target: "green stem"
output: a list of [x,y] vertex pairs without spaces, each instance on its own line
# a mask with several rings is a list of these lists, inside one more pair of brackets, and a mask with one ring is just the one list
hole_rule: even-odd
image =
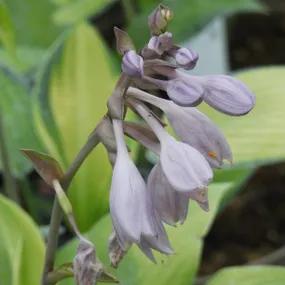
[[[50,226],[48,235],[45,262],[42,281],[42,285],[46,285],[50,284],[47,279],[48,273],[53,270],[58,240],[58,235],[61,222],[63,215],[62,210],[57,198],[55,198],[51,216]],[[86,143],[80,151],[67,171],[61,183],[63,189],[64,189],[66,192],[73,178],[84,161],[95,147],[96,147],[99,142],[99,138],[98,138],[96,130],[95,130],[88,139]]]
[[17,203],[20,204],[20,198],[18,194],[16,184],[14,178],[13,178],[11,169],[10,164],[9,157],[6,144],[3,121],[1,114],[0,115],[0,157],[2,164],[4,179],[4,184],[5,184],[4,188],[6,195]]
[[136,14],[135,11],[132,1],[133,0],[121,0],[128,24],[132,22],[131,21],[135,15]]

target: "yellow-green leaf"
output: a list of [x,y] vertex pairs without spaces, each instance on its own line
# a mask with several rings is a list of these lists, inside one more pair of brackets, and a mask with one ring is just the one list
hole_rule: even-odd
[[23,285],[40,284],[42,270],[44,258],[44,243],[36,226],[29,216],[15,204],[0,194],[0,276],[1,284],[10,285]]
[[235,267],[232,267],[220,270],[207,282],[207,285],[270,285],[284,285],[285,281],[285,268],[280,266],[239,266]]
[[[95,29],[84,23],[77,26],[68,36],[63,45],[59,45],[55,49],[56,54],[42,72],[43,77],[37,89],[40,109],[35,112],[39,131],[51,155],[68,167],[86,141],[88,136],[102,117],[106,112],[106,102],[112,91],[115,81],[115,75],[111,65],[110,55],[100,36]],[[105,151],[101,145],[88,158],[77,174],[70,188],[69,197],[73,205],[75,216],[82,231],[86,230],[108,210],[108,187],[111,170]]]

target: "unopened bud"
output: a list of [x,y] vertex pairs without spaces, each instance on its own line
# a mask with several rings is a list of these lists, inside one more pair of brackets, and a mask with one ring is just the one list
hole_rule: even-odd
[[126,52],[123,58],[122,63],[122,71],[129,76],[134,77],[142,77],[143,75],[143,58],[136,53],[136,52],[132,50],[127,52]]
[[173,13],[168,7],[161,4],[150,14],[148,21],[149,26],[150,30],[153,35],[158,35],[164,32],[165,32],[166,29],[168,24],[172,18],[173,17]]
[[178,66],[183,68],[187,70],[193,69],[195,66],[197,62],[199,57],[197,53],[195,51],[185,48],[180,48],[175,51],[175,55],[174,55],[176,62],[178,65]]
[[153,36],[150,40],[148,44],[147,48],[152,50],[156,52],[157,54],[161,55],[166,51],[167,51],[171,49],[173,45],[172,35],[170,32],[166,32],[158,36]]

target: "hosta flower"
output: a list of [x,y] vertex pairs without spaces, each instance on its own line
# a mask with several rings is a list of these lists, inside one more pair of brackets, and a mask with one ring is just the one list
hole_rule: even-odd
[[231,115],[243,115],[247,113],[254,107],[255,103],[255,97],[253,93],[240,81],[229,76],[223,75],[211,75],[204,78],[205,93],[203,97],[204,101],[212,107],[223,113]]
[[153,167],[153,168],[148,178],[147,186],[149,191],[150,191],[154,206],[160,218],[167,224],[174,225],[179,222],[183,223],[186,218],[188,211],[189,198],[183,193],[175,191],[171,185],[170,185],[161,168],[159,164]]
[[162,110],[165,114],[176,134],[182,141],[190,145],[199,151],[207,160],[212,167],[218,168],[222,166],[224,160],[232,161],[232,155],[230,147],[221,131],[210,121],[208,117],[203,114],[195,108],[189,107],[182,107],[175,104],[171,101],[156,97],[138,89],[130,88],[128,92],[128,95],[147,102],[154,105]]
[[110,211],[115,232],[119,243],[123,250],[127,249],[131,243],[139,243],[142,234],[150,235],[156,235],[152,231],[152,225],[150,220],[148,220],[149,214],[147,213],[146,188],[144,180],[129,156],[127,148],[125,144],[123,135],[122,122],[118,120],[113,120],[114,131],[117,145],[117,156],[113,171],[110,198]]
[[187,144],[177,141],[167,133],[159,122],[145,108],[142,104],[132,101],[132,103],[137,111],[145,120],[149,125],[157,136],[161,144],[160,159],[160,164],[165,175],[171,186],[180,191],[189,191],[206,187],[212,179],[213,173],[208,163],[202,155],[195,149]]
[[132,77],[142,77],[143,75],[143,58],[137,54],[134,50],[130,50],[125,53],[122,60],[122,71],[126,74]]

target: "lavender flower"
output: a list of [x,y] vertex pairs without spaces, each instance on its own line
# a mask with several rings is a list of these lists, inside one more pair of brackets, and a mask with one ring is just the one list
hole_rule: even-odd
[[119,243],[122,249],[126,250],[131,243],[139,243],[142,234],[151,235],[156,235],[152,230],[151,221],[147,220],[149,216],[146,212],[147,208],[146,202],[146,187],[143,179],[129,156],[126,145],[125,146],[123,135],[122,122],[118,120],[113,120],[114,132],[117,145],[117,154],[116,161],[114,166],[110,197],[110,210],[114,228]]
[[172,34],[168,32],[166,32],[158,36],[153,36],[150,40],[147,46],[147,47],[149,50],[153,50],[155,52],[159,55],[161,55],[165,52],[171,49],[173,45],[172,36]]
[[221,75],[214,75],[210,76],[206,76],[204,80],[205,92],[203,99],[208,104],[219,111],[229,115],[233,115],[238,116],[246,114],[254,107],[255,103],[255,97],[253,93],[240,81],[229,76]]
[[132,77],[142,77],[143,75],[143,58],[137,54],[134,50],[129,50],[131,51],[128,51],[124,54],[122,62],[122,71],[126,74]]
[[182,107],[175,104],[171,101],[156,97],[138,89],[133,88],[129,88],[128,95],[152,104],[161,109],[165,114],[171,125],[178,136],[181,140],[198,150],[207,160],[212,167],[218,168],[222,166],[225,159],[232,163],[232,155],[230,147],[221,131],[210,121],[208,117],[203,114],[195,108],[189,107]]
[[212,178],[213,174],[211,169],[208,163],[202,155],[194,148],[184,143],[177,141],[167,133],[155,117],[152,116],[145,108],[142,104],[131,101],[137,111],[145,120],[149,125],[157,136],[161,144],[160,161],[162,169],[167,179],[172,187],[180,191],[190,191],[199,188],[203,188],[207,186]]
[[183,193],[175,191],[171,185],[170,185],[161,168],[159,164],[153,167],[148,179],[147,187],[151,193],[154,206],[160,218],[167,224],[174,225],[179,222],[183,223],[186,218],[188,211],[189,198]]

